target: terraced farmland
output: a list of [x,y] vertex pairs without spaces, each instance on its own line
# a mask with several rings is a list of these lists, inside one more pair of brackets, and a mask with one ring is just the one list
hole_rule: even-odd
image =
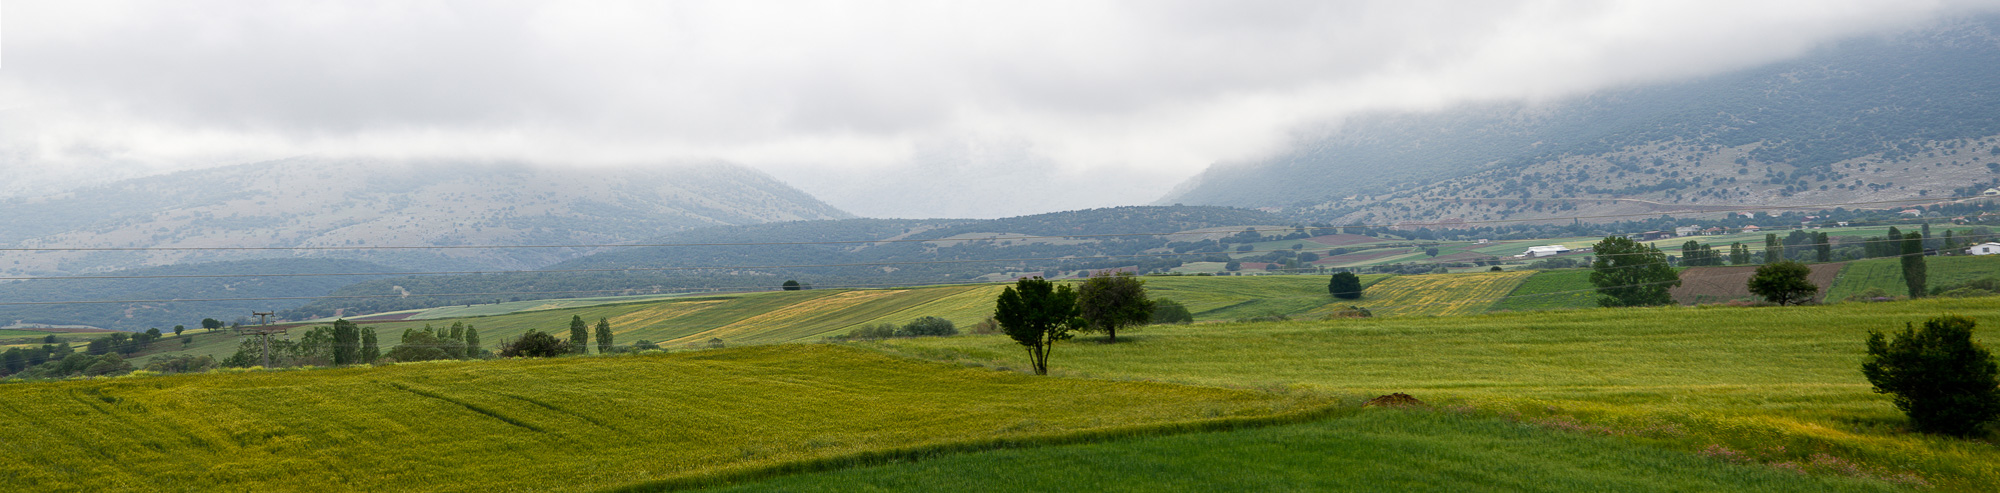
[[0,483],[15,491],[308,491],[579,491],[706,475],[725,475],[774,465],[880,451],[1007,440],[1025,442],[1083,432],[1273,415],[1322,406],[1324,402],[1245,391],[1151,383],[1048,378],[891,357],[860,349],[825,345],[783,345],[663,355],[475,362],[15,384],[0,386]]
[[1394,276],[1367,288],[1364,292],[1364,298],[1355,303],[1373,311],[1376,316],[1436,316],[1465,315],[1482,313],[1532,275],[1534,271],[1511,271],[1458,274],[1442,274]]

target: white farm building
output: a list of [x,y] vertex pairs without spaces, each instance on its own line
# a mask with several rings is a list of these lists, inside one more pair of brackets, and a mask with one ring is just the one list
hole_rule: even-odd
[[1515,257],[1535,258],[1553,256],[1573,251],[1563,245],[1531,246],[1522,254]]
[[2000,242],[1988,242],[1972,246],[1966,250],[1969,255],[1989,255],[2000,254]]

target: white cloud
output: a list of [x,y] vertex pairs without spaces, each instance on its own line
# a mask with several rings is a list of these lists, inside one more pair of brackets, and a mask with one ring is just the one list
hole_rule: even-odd
[[[1992,1],[1824,0],[1758,2],[1632,1],[1085,2],[454,2],[10,1],[0,81],[0,174],[12,183],[58,183],[302,154],[466,155],[576,164],[623,164],[721,158],[764,168],[842,207],[871,215],[985,216],[1146,202],[1213,161],[1248,158],[1282,144],[1288,130],[1366,109],[1434,107],[1471,100],[1553,97],[1617,85],[1694,76],[1788,57],[1834,39],[1917,27],[1945,15],[1994,8]],[[952,192],[980,185],[1044,188],[1043,198]],[[920,191],[890,193],[870,188],[883,183],[917,184]]]

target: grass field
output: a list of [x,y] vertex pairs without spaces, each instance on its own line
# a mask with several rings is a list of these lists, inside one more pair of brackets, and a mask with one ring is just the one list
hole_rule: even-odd
[[[1872,393],[1858,372],[1867,330],[1893,330],[1941,313],[1960,313],[1988,324],[1978,335],[1991,346],[2000,327],[2000,297],[1801,307],[1676,307],[1503,313],[1445,319],[1403,318],[1153,327],[1122,344],[1074,344],[1050,361],[1054,373],[1257,388],[1295,388],[1363,396],[1405,391],[1422,398],[1532,414],[1549,413],[1591,425],[1633,431],[1665,446],[1693,452],[1709,446],[1766,451],[1768,461],[1803,461],[1820,452],[1895,474],[1914,474],[1948,489],[1975,491],[2000,482],[2000,452],[1991,444],[1929,438],[1895,431],[1905,422],[1886,397]],[[997,336],[887,341],[882,346],[921,357],[1019,366],[1018,349]]]
[[1323,401],[1248,391],[1151,383],[1048,378],[899,358],[861,349],[826,345],[783,345],[661,355],[400,365],[313,371],[273,371],[0,385],[0,482],[13,490],[141,491],[386,490],[456,491],[589,490],[883,450],[996,440],[1022,440],[1123,427],[1272,415],[1322,405]]
[[[1872,288],[1878,288],[1891,296],[1906,296],[1909,290],[1903,279],[1899,258],[1882,258],[1850,262],[1841,272],[1824,299],[1830,302],[1837,302]],[[1984,278],[2000,278],[2000,256],[1945,256],[1941,257],[1926,257],[1928,284],[1933,287],[1951,285]]]
[[1589,280],[1590,269],[1563,269],[1555,270],[1536,271],[1503,299],[1492,305],[1492,310],[1526,311],[1539,310],[1593,308],[1599,307],[1598,296]]
[[1442,274],[1397,276],[1386,279],[1365,289],[1363,298],[1352,303],[1369,308],[1377,316],[1443,316],[1481,313],[1532,275],[1533,271],[1509,271],[1460,274]]
[[1902,491],[1885,482],[1826,475],[1802,475],[1791,471],[1719,461],[1704,456],[1504,420],[1449,413],[1371,409],[1313,423],[1257,429],[1146,438],[1114,442],[972,453],[913,462],[784,477],[715,490],[725,492],[776,491],[799,492],[912,491],[990,492],[1055,491],[1155,492],[1162,491],[1560,491],[1748,491],[1767,492]]

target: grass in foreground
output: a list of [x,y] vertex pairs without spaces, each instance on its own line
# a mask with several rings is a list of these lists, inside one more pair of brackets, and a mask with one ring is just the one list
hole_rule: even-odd
[[1692,453],[1673,451],[1606,437],[1560,431],[1491,417],[1475,417],[1457,413],[1368,409],[1317,422],[1266,428],[1133,439],[1110,442],[960,454],[919,461],[777,478],[719,489],[730,492],[771,491],[810,492],[905,491],[1002,492],[1037,491],[1531,491],[1751,491],[1768,492],[1899,491],[1897,486],[1874,480],[1797,473],[1766,467],[1733,463]]
[[[1828,453],[1875,467],[1914,472],[1948,488],[1974,490],[2000,483],[2000,450],[1988,443],[1930,438],[1898,432],[1905,420],[1885,396],[1874,394],[1859,372],[1867,330],[1889,330],[1948,311],[1970,316],[1984,324],[1977,334],[1990,347],[2000,335],[2000,297],[1781,308],[1713,307],[1522,312],[1448,318],[1396,318],[1144,328],[1120,344],[1075,343],[1060,349],[1050,363],[1055,373],[1259,388],[1299,387],[1340,394],[1373,395],[1404,391],[1430,401],[1455,400],[1490,409],[1566,415],[1594,425],[1675,431],[1657,438],[1687,451],[1717,444],[1737,450],[1782,450],[1768,455],[1772,460],[1800,460],[1814,453]],[[1001,337],[887,341],[884,348],[938,359],[1018,365],[1020,349]]]
[[1024,440],[1125,427],[1279,414],[1317,403],[1257,392],[1151,383],[1046,378],[899,358],[850,347],[812,345],[757,347],[666,355],[397,365],[384,367],[0,384],[0,484],[11,490],[340,490],[381,491],[590,490],[679,477],[715,474],[879,450],[992,440]]

